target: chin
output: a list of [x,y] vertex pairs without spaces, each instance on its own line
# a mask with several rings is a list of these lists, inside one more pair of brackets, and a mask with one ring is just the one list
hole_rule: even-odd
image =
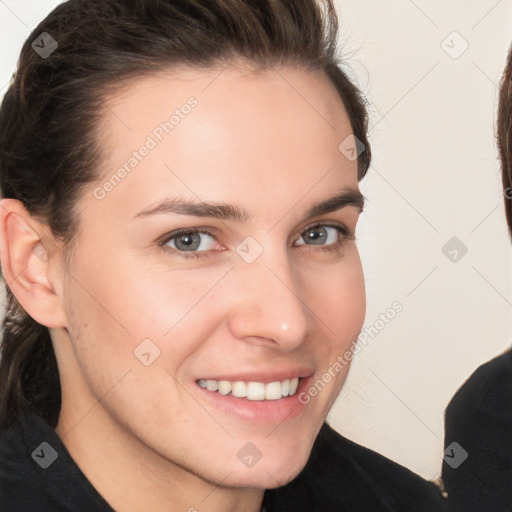
[[279,465],[277,468],[272,465],[266,465],[258,468],[254,467],[248,470],[241,470],[233,471],[229,478],[222,482],[211,482],[229,488],[244,488],[273,489],[283,486],[292,481],[302,470],[306,464],[308,459],[307,457],[299,463],[295,460],[293,464]]
[[237,474],[250,480],[255,487],[272,489],[283,486],[297,477],[307,464],[315,441],[323,422],[316,425],[301,424],[302,428],[289,430],[285,429],[278,436],[278,430],[267,438],[265,445],[259,444],[262,449],[262,456],[260,461],[251,468]]
[[279,450],[273,453],[267,449],[259,461],[251,467],[245,468],[238,465],[232,468],[232,472],[230,476],[223,484],[229,487],[242,487],[266,489],[271,489],[281,487],[293,480],[304,468],[309,458],[310,452],[310,446],[299,448],[297,446],[292,450]]
[[[265,488],[271,489],[283,486],[295,479],[304,468],[309,458],[309,453],[301,460],[295,460],[292,462],[273,470],[268,470]],[[269,472],[273,476],[269,478]]]

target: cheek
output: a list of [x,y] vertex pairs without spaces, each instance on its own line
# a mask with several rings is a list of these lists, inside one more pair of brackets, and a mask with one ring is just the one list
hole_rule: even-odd
[[314,276],[313,280],[308,284],[309,296],[311,300],[311,307],[323,324],[329,334],[329,338],[334,340],[337,347],[348,345],[357,338],[363,325],[366,309],[366,303],[364,277],[358,252],[354,247],[347,254],[345,259],[338,265],[334,265],[330,268],[323,269],[322,273]]
[[199,271],[185,272],[161,265],[149,266],[143,261],[109,257],[105,257],[101,266],[91,261],[84,260],[79,266],[84,270],[80,273],[75,271],[76,279],[71,280],[71,286],[76,309],[80,308],[80,317],[89,322],[88,328],[110,333],[114,335],[113,341],[120,337],[134,341],[149,338],[162,338],[192,312],[195,306],[208,291],[218,278],[219,272],[203,273]]
[[[181,364],[197,351],[208,337],[218,315],[216,308],[222,305],[212,304],[208,293],[225,273],[225,269],[182,271],[171,271],[167,268],[142,268],[140,264],[109,260],[109,264],[100,268],[84,261],[79,268],[84,269],[80,276],[76,270],[69,282],[68,307],[70,322],[69,331],[81,369],[91,388],[99,395],[114,384],[128,370],[135,374],[152,375],[137,356],[150,352],[151,368],[165,369],[174,374]],[[81,286],[78,282],[87,283],[87,287]]]
[[314,300],[312,309],[319,320],[318,324],[323,331],[322,339],[316,341],[314,349],[320,363],[318,373],[315,379],[299,398],[310,407],[316,408],[315,419],[326,417],[337,398],[347,378],[353,356],[353,350],[363,325],[366,309],[366,303],[364,277],[358,253],[354,251],[341,264],[322,274],[321,278],[316,279],[316,293],[310,295]]

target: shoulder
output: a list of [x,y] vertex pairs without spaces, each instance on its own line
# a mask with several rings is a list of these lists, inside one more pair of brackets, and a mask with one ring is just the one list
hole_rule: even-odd
[[324,423],[317,438],[307,465],[297,478],[285,486],[268,492],[273,501],[272,512],[291,511],[312,511],[338,510],[363,512],[392,511],[438,512],[444,510],[445,501],[437,487],[431,482],[425,480],[408,469],[373,451],[349,440]]
[[[27,430],[27,420],[22,424],[16,423],[7,428],[0,431],[0,500],[1,510],[15,510],[14,503],[18,506],[33,506],[36,504],[30,502],[30,495],[39,495],[41,492],[39,480],[33,478],[34,474],[28,460],[32,452],[37,446],[32,443],[31,429]],[[32,486],[31,493],[25,492]]]
[[480,415],[491,416],[499,410],[501,418],[507,417],[509,422],[512,417],[512,410],[508,407],[503,407],[504,404],[509,404],[512,400],[512,348],[507,352],[479,366],[457,391],[446,408],[446,425],[449,430],[451,422],[465,423]]
[[445,419],[445,446],[453,455],[455,449],[465,456],[458,465],[454,465],[446,458],[443,462],[442,477],[449,499],[461,510],[472,508],[500,510],[511,509],[512,499],[512,490],[510,486],[512,475],[512,396],[512,349],[480,366],[459,389],[452,399],[446,410]]
[[33,510],[40,512],[60,511],[87,512],[112,512],[112,509],[95,490],[78,467],[54,430],[39,416],[33,413],[28,413],[23,421],[16,423],[0,432],[0,511],[5,512],[15,512]]

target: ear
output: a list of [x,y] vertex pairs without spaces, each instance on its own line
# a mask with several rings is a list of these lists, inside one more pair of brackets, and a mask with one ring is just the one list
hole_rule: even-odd
[[[20,201],[13,199],[2,199],[0,203],[0,260],[2,272],[6,283],[24,310],[35,320],[39,323],[50,328],[66,327],[66,320],[60,296],[56,290],[60,290],[62,267],[54,268],[59,264],[60,258],[55,244],[47,226],[34,219],[28,212]],[[51,266],[57,271],[50,273]],[[55,276],[52,283],[49,275]]]

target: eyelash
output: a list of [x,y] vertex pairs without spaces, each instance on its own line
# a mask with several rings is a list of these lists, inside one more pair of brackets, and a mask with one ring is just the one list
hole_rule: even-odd
[[[196,259],[209,257],[209,251],[203,251],[193,252],[181,251],[166,246],[167,243],[174,239],[184,235],[201,234],[205,234],[217,240],[215,236],[207,230],[196,228],[191,228],[187,229],[184,229],[173,232],[160,243],[160,246],[165,250],[171,251],[172,253],[177,254],[185,259]],[[301,232],[301,236],[307,232],[320,227],[328,227],[335,228],[341,236],[335,243],[323,246],[317,246],[318,250],[311,247],[306,251],[317,250],[328,252],[339,252],[348,240],[355,240],[355,236],[349,229],[344,226],[335,224],[324,224],[320,223],[310,226]],[[309,244],[302,244],[307,246]]]

